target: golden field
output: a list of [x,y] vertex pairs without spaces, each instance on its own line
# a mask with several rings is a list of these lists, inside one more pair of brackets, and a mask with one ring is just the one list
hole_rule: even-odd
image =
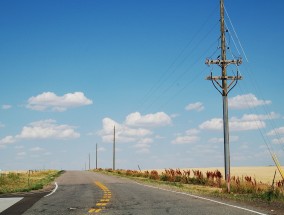
[[[241,177],[250,176],[255,179],[259,182],[270,184],[272,184],[273,179],[275,171],[276,170],[277,170],[275,180],[276,181],[282,180],[280,174],[275,166],[268,166],[264,167],[231,167],[231,176]],[[208,168],[182,168],[179,170],[198,170],[202,171],[204,175],[205,175],[207,171],[213,171],[217,169],[222,173],[222,174],[224,178],[224,167],[212,167]],[[165,171],[163,170],[165,169],[159,169],[158,172],[160,174]],[[284,172],[284,168],[282,166],[282,168]]]

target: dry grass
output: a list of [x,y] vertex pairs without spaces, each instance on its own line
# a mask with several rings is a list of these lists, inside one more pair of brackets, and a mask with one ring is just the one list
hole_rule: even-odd
[[[273,179],[275,171],[278,169],[274,166],[269,166],[265,167],[231,167],[231,176],[233,176],[243,178],[246,176],[250,176],[254,178],[259,182],[261,182],[267,184],[272,184]],[[212,167],[210,168],[184,168],[180,169],[181,171],[191,169],[195,169],[199,170],[204,173],[205,175],[207,171],[216,171],[214,170],[218,169],[224,177],[224,167]],[[279,181],[283,179],[282,178],[277,170],[275,181]],[[162,172],[165,172],[165,169],[159,169],[161,170],[157,170],[159,174],[162,174]],[[284,167],[281,168],[284,169]],[[147,170],[150,171],[152,170]]]
[[55,170],[47,170],[43,171],[21,171],[1,172],[0,179],[0,194],[3,193],[24,192],[28,192],[26,191],[41,189],[52,181],[60,174],[60,172]]

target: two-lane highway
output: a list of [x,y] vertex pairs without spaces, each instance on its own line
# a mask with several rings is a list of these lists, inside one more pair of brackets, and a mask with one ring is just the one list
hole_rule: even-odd
[[24,215],[36,215],[40,214],[53,215],[76,214],[80,215],[89,214],[119,214],[124,215],[131,214],[135,215],[152,214],[196,214],[200,215],[204,214],[217,215],[224,214],[237,215],[242,214],[246,215],[261,214],[266,214],[266,211],[257,211],[252,208],[248,208],[237,207],[223,202],[213,201],[182,193],[164,190],[137,183],[131,180],[85,171],[68,171],[57,179],[58,189],[51,195],[42,198],[24,213]]

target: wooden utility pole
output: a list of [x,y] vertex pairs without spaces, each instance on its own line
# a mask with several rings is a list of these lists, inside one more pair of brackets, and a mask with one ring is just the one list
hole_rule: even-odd
[[98,150],[97,146],[98,144],[96,142],[96,168],[97,170],[97,166],[98,156],[98,152],[97,154]]
[[[215,88],[219,91],[222,96],[223,102],[223,120],[224,142],[224,152],[225,174],[225,179],[227,183],[227,191],[230,192],[230,160],[229,137],[229,133],[228,110],[228,94],[233,87],[237,84],[237,81],[243,78],[237,74],[237,76],[227,76],[227,72],[226,69],[229,64],[234,64],[239,65],[242,63],[242,59],[232,60],[227,60],[226,57],[226,48],[227,50],[225,33],[224,8],[224,0],[220,0],[220,23],[221,29],[220,27],[221,33],[221,59],[214,60],[208,59],[206,60],[206,64],[210,65],[211,64],[216,64],[220,66],[222,71],[221,76],[212,76],[212,74],[205,79],[211,80]],[[228,86],[227,80],[231,81]],[[221,80],[221,84],[217,81]],[[218,89],[220,86],[221,90]],[[217,83],[218,87],[215,85]]]
[[90,164],[90,152],[89,155],[89,171],[91,169]]
[[113,170],[115,170],[115,125],[114,127],[114,132],[113,136],[114,134],[113,139]]

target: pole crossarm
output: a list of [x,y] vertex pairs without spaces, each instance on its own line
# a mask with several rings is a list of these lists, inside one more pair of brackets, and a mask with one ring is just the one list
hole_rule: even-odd
[[225,67],[229,65],[230,64],[236,64],[238,67],[241,63],[242,65],[242,60],[240,57],[239,59],[227,60],[223,60],[219,59],[215,60],[210,59],[206,59],[205,64],[207,64],[209,66],[212,64],[216,64],[220,66],[225,65]]
[[241,80],[244,78],[241,76],[210,76],[206,77],[206,80]]

